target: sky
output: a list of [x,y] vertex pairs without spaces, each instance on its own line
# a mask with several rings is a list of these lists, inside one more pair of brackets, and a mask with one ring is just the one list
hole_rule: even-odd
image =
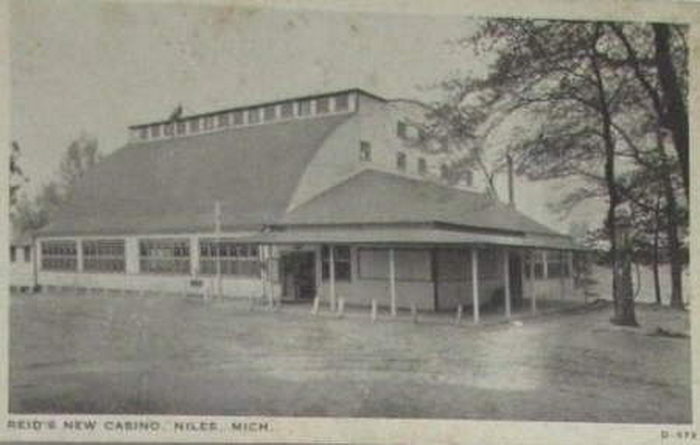
[[[127,143],[127,126],[166,118],[180,102],[186,114],[190,114],[327,91],[358,87],[387,98],[407,98],[429,101],[440,99],[442,91],[434,85],[445,79],[483,73],[487,65],[452,41],[470,35],[478,26],[470,17],[260,9],[195,4],[48,0],[41,1],[13,0],[11,7],[11,136],[22,148],[21,164],[31,182],[25,189],[30,194],[55,175],[61,157],[67,146],[83,134],[97,138],[101,154],[109,154]],[[529,215],[560,230],[567,231],[570,223],[549,212],[545,202],[555,200],[561,184],[530,183],[517,179],[516,202]],[[505,178],[501,177],[498,184],[505,189]],[[580,219],[589,216],[573,214]]]

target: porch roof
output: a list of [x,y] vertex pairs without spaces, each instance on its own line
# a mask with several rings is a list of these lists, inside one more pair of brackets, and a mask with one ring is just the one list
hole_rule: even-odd
[[314,243],[331,244],[363,244],[452,246],[469,245],[493,245],[528,248],[541,248],[567,250],[581,250],[569,237],[528,234],[507,234],[483,233],[442,229],[434,227],[406,227],[358,228],[352,229],[345,227],[328,227],[303,229],[295,229],[262,233],[246,238],[245,242],[256,242],[274,244],[310,244]]

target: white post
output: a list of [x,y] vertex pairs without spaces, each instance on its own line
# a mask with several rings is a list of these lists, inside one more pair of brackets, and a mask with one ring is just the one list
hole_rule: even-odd
[[569,250],[566,254],[567,266],[568,274],[566,278],[570,286],[570,292],[573,297],[575,290],[574,282],[573,259],[573,252]]
[[343,317],[344,309],[344,299],[343,297],[339,297],[338,302],[338,309],[337,314],[339,318],[342,318]]
[[560,288],[561,286],[560,295],[560,299],[564,299],[567,290],[566,287],[566,278],[564,273],[565,259],[565,253],[562,251],[557,252],[558,258],[560,278]]
[[314,297],[312,311],[311,310],[312,315],[317,315],[319,310],[319,297],[318,295]]
[[330,301],[330,305],[331,311],[335,311],[336,307],[335,279],[335,267],[334,248],[333,244],[328,246],[329,252],[329,256],[328,260],[329,266],[329,285]]
[[532,314],[535,314],[537,310],[536,307],[536,303],[535,280],[535,261],[536,251],[532,251],[530,256],[529,267],[530,282],[529,282],[531,301],[531,310]]
[[371,302],[371,321],[374,322],[376,321],[377,317],[377,301],[376,299],[372,299]]
[[315,251],[315,277],[316,297],[320,300],[321,296],[322,286],[322,247],[318,246]]
[[504,283],[504,289],[505,293],[504,297],[505,301],[505,317],[510,319],[511,315],[511,299],[510,280],[509,273],[510,275],[509,264],[509,259],[510,255],[508,249],[504,250],[503,261]]
[[222,297],[222,288],[220,256],[221,244],[220,246],[221,224],[221,209],[220,202],[216,200],[215,205],[215,234],[216,256],[216,293],[217,297]]
[[397,315],[396,299],[395,266],[395,251],[393,248],[389,248],[389,276],[390,296],[391,312],[391,316],[394,317]]
[[460,324],[462,318],[463,312],[463,305],[461,304],[460,303],[457,307],[457,312],[455,324]]
[[471,268],[472,290],[473,318],[474,323],[479,323],[480,314],[479,313],[479,283],[478,260],[478,251],[476,247],[471,248]]
[[550,298],[552,297],[551,292],[551,287],[549,282],[548,259],[548,251],[543,249],[542,253],[543,269],[542,279],[544,283],[545,288],[544,292],[547,297]]

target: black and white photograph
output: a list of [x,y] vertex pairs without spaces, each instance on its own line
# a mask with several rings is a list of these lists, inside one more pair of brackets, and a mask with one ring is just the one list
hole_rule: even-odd
[[[488,15],[394,8],[295,7],[258,2],[8,0],[9,98],[6,290],[7,434],[133,434],[235,441],[281,433],[274,419],[364,422],[380,432],[378,421],[504,421],[525,424],[655,425],[646,443],[693,443],[700,435],[694,428],[691,315],[695,303],[691,285],[691,81],[694,22],[698,8],[669,17],[622,16],[596,18],[517,14]],[[370,440],[367,432],[343,440],[390,443],[389,436]]]

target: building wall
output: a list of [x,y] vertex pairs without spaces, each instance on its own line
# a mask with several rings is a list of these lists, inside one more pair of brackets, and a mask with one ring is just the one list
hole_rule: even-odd
[[15,260],[10,262],[9,275],[10,287],[25,288],[33,287],[34,283],[33,258],[32,259],[33,252],[30,250],[28,259],[25,255],[24,245],[17,245],[15,248]]

